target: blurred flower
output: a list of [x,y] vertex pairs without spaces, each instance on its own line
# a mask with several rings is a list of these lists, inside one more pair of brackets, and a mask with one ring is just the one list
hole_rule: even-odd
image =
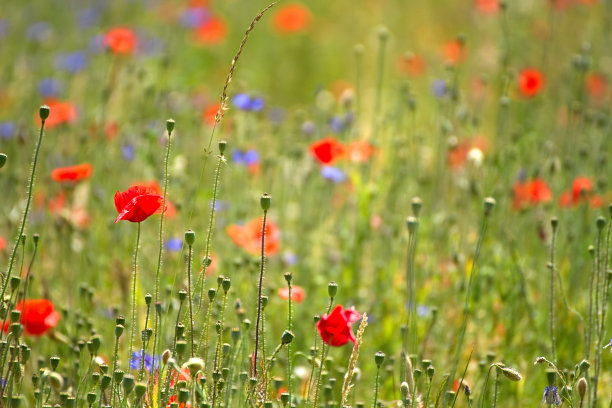
[[559,199],[559,205],[564,208],[574,207],[578,206],[582,202],[588,202],[591,207],[598,208],[603,205],[603,199],[599,196],[592,193],[593,186],[589,178],[583,177],[576,177],[573,182],[571,192],[566,191],[562,193]]
[[321,166],[321,175],[327,180],[329,180],[335,183],[341,183],[346,180],[346,174],[340,169],[335,167],[329,166]]
[[[161,362],[160,356],[153,356],[145,353],[144,360],[144,367],[146,371],[151,372],[154,364],[158,368],[160,365],[160,360]],[[133,351],[131,356],[130,363],[130,370],[139,370],[141,366],[142,362],[142,349],[137,351]]]
[[263,98],[257,97],[251,98],[248,94],[244,93],[238,93],[232,98],[232,102],[234,106],[241,110],[258,112],[264,109],[264,103]]
[[76,15],[76,23],[77,27],[81,29],[86,29],[98,23],[101,12],[100,7],[94,7],[90,7],[79,11]]
[[[245,225],[231,225],[226,228],[226,232],[232,240],[234,244],[243,248],[247,252],[254,255],[260,254],[261,250],[262,228],[263,218],[255,218]],[[267,218],[266,222],[265,235],[264,251],[267,256],[272,256],[278,252],[280,244],[280,231],[276,224]]]
[[431,88],[433,93],[436,97],[441,98],[445,96],[447,91],[447,85],[445,80],[441,79],[436,79],[432,84]]
[[115,223],[121,220],[126,220],[132,222],[142,222],[152,215],[161,212],[163,197],[157,194],[150,188],[143,186],[132,186],[123,192],[117,191],[114,197],[115,206],[118,213]]
[[26,37],[29,39],[40,42],[47,39],[51,33],[51,25],[46,22],[37,22],[28,26],[26,32]]
[[189,7],[184,10],[179,17],[179,21],[182,26],[190,28],[195,28],[202,25],[211,18],[211,11],[204,7]]
[[5,241],[4,237],[0,236],[0,251],[3,251],[5,249],[6,245],[6,239]]
[[304,5],[297,3],[287,4],[278,9],[273,17],[273,25],[276,31],[283,34],[288,34],[297,33],[307,28],[312,20],[312,16],[309,10]]
[[[55,99],[46,99],[43,103],[49,106],[50,110],[49,116],[45,122],[45,127],[49,129],[65,123],[74,123],[77,119],[77,112],[75,107],[69,102],[61,102]],[[37,123],[40,124],[40,118],[37,113],[35,117]]]
[[202,118],[204,122],[211,126],[214,126],[217,113],[218,112],[220,107],[220,103],[215,103],[208,105],[204,110],[202,114]]
[[560,406],[562,402],[561,401],[558,395],[556,386],[546,386],[543,394],[543,398],[542,402],[548,406],[553,406],[551,405]]
[[291,266],[297,264],[298,260],[298,259],[297,255],[292,252],[288,251],[284,251],[283,256],[282,255],[283,261],[287,266]]
[[482,151],[477,147],[472,147],[468,152],[467,157],[467,161],[472,165],[475,167],[479,167],[481,166],[484,159],[484,155]]
[[195,38],[196,42],[201,44],[208,45],[214,45],[219,43],[223,41],[227,34],[227,26],[225,22],[221,19],[217,17],[211,17],[200,25],[195,31]]
[[46,98],[55,97],[62,91],[62,87],[61,83],[57,80],[53,78],[45,78],[40,80],[37,88],[40,95]]
[[86,179],[90,177],[93,171],[91,164],[87,163],[82,164],[73,166],[66,167],[56,168],[51,172],[51,176],[54,181],[60,182],[69,181],[74,182]]
[[416,54],[411,53],[407,53],[398,60],[399,71],[405,73],[411,76],[418,76],[424,73],[425,69],[425,63],[422,57]]
[[516,181],[513,187],[513,201],[512,208],[515,210],[519,210],[530,204],[533,205],[540,203],[550,202],[552,199],[552,194],[546,183],[540,178],[524,181]]
[[343,131],[345,126],[345,123],[343,118],[337,115],[335,115],[330,118],[329,126],[330,125],[331,130],[335,133],[339,133]]
[[475,0],[475,6],[476,10],[483,14],[491,15],[496,14],[499,10],[499,0]]
[[3,140],[7,140],[13,138],[15,134],[16,128],[14,123],[9,121],[5,121],[7,122],[1,122],[0,125],[0,136]]
[[471,151],[474,149],[478,149],[482,153],[486,152],[487,144],[486,140],[483,138],[478,136],[473,139],[465,140],[461,142],[454,142],[450,147],[447,154],[447,160],[449,167],[455,170],[462,168],[465,164]]
[[606,79],[604,75],[600,73],[589,73],[585,78],[585,87],[587,91],[592,99],[600,101],[604,99],[606,93],[607,83]]
[[314,122],[310,121],[306,121],[302,124],[301,129],[302,133],[303,133],[306,135],[313,135],[316,130],[316,126]]
[[459,39],[455,39],[446,43],[443,48],[444,57],[448,63],[452,64],[456,64],[463,61],[465,59],[467,52],[463,43]]
[[104,37],[104,44],[113,54],[131,54],[133,53],[137,43],[137,38],[135,34],[131,29],[124,27],[116,27],[109,30]]
[[542,74],[536,69],[530,68],[526,68],[521,71],[519,75],[519,82],[518,80],[519,91],[522,96],[527,98],[531,98],[537,95],[541,90],[543,86],[544,80]]
[[357,312],[353,307],[344,310],[342,305],[338,304],[331,313],[322,315],[320,320],[316,324],[318,330],[324,343],[334,346],[341,346],[350,341],[354,343],[356,339],[354,333],[352,332],[351,325],[361,319],[362,315]]
[[274,107],[269,110],[268,114],[268,118],[272,124],[276,125],[280,125],[284,122],[286,114],[284,109],[280,107]]
[[[301,286],[296,285],[292,285],[291,290],[291,300],[297,303],[301,303],[304,299],[305,293]],[[289,291],[288,287],[283,287],[278,290],[278,294],[282,299],[287,300],[289,299]]]
[[57,69],[64,70],[73,74],[78,72],[86,68],[88,64],[88,59],[87,54],[83,51],[78,51],[71,53],[58,53],[55,58],[55,66]]
[[165,246],[168,251],[172,252],[176,252],[181,250],[183,241],[179,238],[171,238],[169,239],[168,239]]
[[350,160],[354,162],[359,162],[363,163],[369,160],[370,157],[375,154],[376,148],[366,141],[364,140],[353,140],[347,147],[347,154]]
[[121,150],[123,158],[128,161],[132,161],[134,158],[135,153],[133,144],[125,144],[121,146]]
[[[15,307],[16,310],[21,311],[21,320],[26,334],[35,336],[39,336],[45,333],[50,329],[56,326],[60,319],[60,314],[56,311],[52,302],[46,299],[32,299],[20,302]],[[4,331],[8,331],[9,326],[9,322],[5,322]]]
[[334,139],[329,137],[318,141],[310,145],[309,150],[310,154],[315,158],[322,164],[333,164],[337,160],[345,156],[346,152],[346,148],[341,143]]

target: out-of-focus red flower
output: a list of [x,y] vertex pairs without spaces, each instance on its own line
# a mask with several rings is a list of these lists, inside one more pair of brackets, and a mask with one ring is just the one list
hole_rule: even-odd
[[93,171],[91,164],[87,163],[82,164],[73,166],[66,167],[56,168],[51,172],[52,179],[58,182],[62,182],[69,181],[74,182],[86,179],[90,177]]
[[[159,185],[156,180],[150,180],[146,181],[141,181],[131,184],[132,187],[143,186],[150,189],[153,194],[159,195],[163,197],[163,191]],[[166,196],[165,209],[165,217],[171,218],[175,216],[177,212],[176,208],[172,202]],[[163,206],[163,199],[162,204]]]
[[220,107],[220,103],[214,103],[209,105],[203,110],[202,117],[203,121],[211,126],[214,126],[217,113]]
[[589,178],[583,177],[578,177],[574,179],[572,186],[572,199],[575,203],[581,198],[582,194],[587,194],[591,192],[593,187],[592,188],[592,183]]
[[[297,303],[301,303],[304,299],[305,293],[302,287],[296,285],[292,285],[291,290],[291,300]],[[288,287],[283,287],[278,290],[278,294],[282,299],[287,300],[289,299],[289,291]]]
[[416,54],[409,53],[399,58],[398,62],[398,66],[400,71],[407,74],[411,76],[418,76],[424,73],[425,69],[425,63],[422,57]]
[[334,346],[341,346],[350,341],[354,343],[356,339],[354,333],[352,332],[351,325],[363,317],[352,307],[345,310],[342,305],[337,305],[330,314],[321,315],[321,319],[317,322],[317,327],[322,339],[326,344]]
[[480,136],[478,136],[473,139],[469,139],[458,143],[450,148],[447,154],[447,161],[450,168],[457,170],[463,167],[468,157],[468,155],[471,149],[475,148],[479,149],[482,153],[486,152],[488,145],[487,140]]
[[366,141],[364,140],[356,140],[347,145],[347,155],[351,161],[356,162],[365,162],[376,152],[376,148]]
[[116,27],[109,30],[104,37],[104,44],[113,54],[132,54],[137,44],[137,38],[135,34],[131,29],[124,27]]
[[225,22],[221,19],[217,17],[212,17],[200,25],[195,31],[195,42],[206,45],[213,45],[217,44],[221,42],[226,38],[227,32],[227,26]]
[[[235,244],[241,247],[247,252],[254,255],[260,254],[261,250],[261,245],[263,217],[252,220],[245,225],[231,225],[226,228],[226,232]],[[277,225],[272,221],[267,218],[265,232],[264,253],[269,256],[276,254],[280,246],[280,231]]]
[[338,159],[344,157],[346,153],[346,149],[344,145],[338,141],[332,138],[328,137],[313,143],[309,148],[310,154],[318,160],[322,164],[328,165],[333,163]]
[[124,192],[117,191],[114,197],[115,206],[119,214],[114,222],[116,223],[121,220],[126,220],[132,222],[142,222],[150,216],[161,212],[163,198],[160,194],[155,194],[155,191],[145,186],[132,186]]
[[592,208],[600,208],[603,204],[603,198],[597,195],[592,192],[593,187],[590,179],[583,177],[576,177],[573,182],[571,191],[566,191],[562,193],[559,199],[559,205],[564,208],[575,207],[579,205],[582,202],[588,203]]
[[6,239],[5,241],[4,237],[0,236],[0,251],[3,251],[5,249],[6,245]]
[[[26,334],[37,336],[43,335],[50,329],[56,326],[60,319],[60,314],[56,311],[52,302],[47,299],[29,299],[16,305],[15,309],[21,311],[22,314],[21,319]],[[5,322],[4,331],[6,332],[9,327],[9,322]]]
[[534,205],[540,203],[548,202],[552,200],[552,194],[546,183],[542,179],[537,178],[532,180],[528,180],[524,182],[518,181],[514,183],[513,190],[514,195],[513,204],[513,209],[518,210],[529,204],[533,204]]
[[[48,129],[52,128],[64,123],[74,123],[77,119],[77,112],[75,107],[69,102],[61,102],[53,98],[44,100],[44,104],[48,105],[50,109],[49,117],[45,121],[45,127]],[[41,120],[37,113],[35,119],[40,126]]]
[[114,140],[118,132],[118,126],[117,122],[113,121],[106,124],[104,129],[107,140]]
[[527,98],[531,98],[535,96],[540,92],[544,85],[544,79],[540,71],[536,69],[532,68],[527,68],[520,71],[518,83],[519,92],[522,96]]
[[456,39],[446,43],[443,50],[446,61],[451,64],[457,64],[465,60],[467,53],[465,46],[460,40]]
[[604,98],[606,93],[607,83],[606,79],[604,75],[600,73],[589,73],[585,78],[585,87],[590,96],[594,99],[600,101]]
[[296,33],[302,31],[308,27],[312,19],[312,16],[309,10],[304,5],[297,3],[292,4],[288,4],[278,9],[273,18],[273,25],[277,32],[284,34]]
[[475,0],[475,6],[476,10],[483,14],[487,14],[489,15],[496,14],[499,10],[499,0]]

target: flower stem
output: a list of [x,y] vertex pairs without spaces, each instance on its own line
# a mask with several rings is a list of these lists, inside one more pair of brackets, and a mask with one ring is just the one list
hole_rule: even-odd
[[132,279],[132,293],[131,324],[129,344],[127,366],[129,370],[133,346],[133,340],[136,324],[137,326],[136,317],[136,286],[137,270],[137,266],[139,247],[140,234],[141,228],[141,224],[139,221],[137,224],[137,235],[135,247],[134,258],[133,274]]
[[267,210],[264,210],[264,213],[262,227],[261,252],[261,263],[259,280],[258,293],[258,305],[256,326],[255,341],[255,347],[253,363],[254,367],[253,368],[254,377],[257,378],[257,361],[259,341],[259,330],[261,314],[261,304],[262,290],[263,278],[265,266],[265,231],[267,216]]

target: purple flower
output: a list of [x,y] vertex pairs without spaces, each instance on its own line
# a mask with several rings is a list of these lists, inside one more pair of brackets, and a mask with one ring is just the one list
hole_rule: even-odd
[[[151,373],[154,363],[156,367],[159,367],[160,360],[161,360],[159,356],[153,356],[145,353],[144,358],[144,368]],[[133,351],[130,362],[130,370],[139,370],[141,366],[142,362],[142,354],[143,354],[141,350],[137,351]]]
[[239,149],[233,149],[231,158],[232,162],[236,163],[237,164],[244,164],[244,153]]
[[556,386],[549,387],[547,386],[544,391],[543,396],[543,403],[550,407],[550,406],[554,405],[557,406],[561,405],[561,401],[558,395]]
[[297,255],[292,252],[288,251],[287,251],[283,253],[282,257],[283,261],[287,266],[291,266],[297,264],[298,260],[298,259]]
[[329,123],[331,130],[335,133],[339,133],[343,131],[344,129],[344,125],[345,125],[344,121],[341,117],[337,116],[332,116]]
[[96,24],[99,20],[100,12],[101,10],[97,7],[87,8],[82,10],[77,13],[76,18],[76,23],[77,27],[81,29],[85,29],[90,27]]
[[6,121],[8,122],[1,122],[0,125],[0,136],[3,140],[7,140],[13,138],[15,134],[16,128],[14,123],[12,122]]
[[182,240],[179,238],[169,238],[165,246],[167,251],[174,252],[180,251],[182,247]]
[[207,21],[211,18],[211,12],[207,8],[201,7],[191,7],[184,10],[179,17],[179,21],[182,26],[189,28],[195,28],[201,25]]
[[62,87],[61,83],[57,80],[53,78],[45,78],[40,80],[37,88],[40,95],[46,98],[55,97],[62,91]]
[[135,150],[133,145],[131,144],[126,144],[122,145],[121,150],[123,158],[127,161],[132,161],[134,158],[135,154]]
[[234,106],[241,110],[250,110],[251,100],[251,99],[248,94],[242,93],[238,93],[240,94],[236,94],[232,99],[232,102]]
[[259,161],[259,155],[257,151],[252,149],[249,150],[245,152],[243,157],[245,165],[249,166],[250,165],[257,164]]
[[253,98],[251,101],[250,109],[255,112],[259,112],[262,111],[265,105],[263,98],[259,97],[255,97],[257,98]]
[[310,135],[314,134],[316,130],[316,126],[314,122],[310,121],[306,121],[302,124],[301,129],[302,133],[304,133],[306,135]]
[[436,97],[441,98],[445,96],[447,91],[447,85],[445,80],[441,79],[437,79],[432,83],[432,87],[431,88],[433,93]]
[[87,54],[83,51],[78,51],[71,53],[60,53],[56,55],[55,62],[55,67],[58,69],[67,71],[74,74],[86,68],[88,64],[88,59]]
[[335,183],[342,183],[346,179],[346,175],[343,171],[336,167],[330,166],[323,166],[321,169],[321,175],[327,180],[329,180]]
[[51,32],[51,27],[49,23],[45,22],[37,22],[32,24],[27,28],[26,33],[26,38],[36,41],[41,42],[47,39]]

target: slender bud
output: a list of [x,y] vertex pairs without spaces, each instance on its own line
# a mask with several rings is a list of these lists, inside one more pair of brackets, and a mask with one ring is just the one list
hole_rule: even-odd
[[167,119],[166,124],[166,128],[169,134],[171,134],[175,127],[175,120],[170,118],[171,119]]
[[221,285],[225,293],[227,293],[229,290],[231,286],[231,280],[227,277],[226,276],[223,280]]
[[551,220],[551,226],[554,232],[558,227],[559,221],[557,217],[552,217]]
[[411,205],[414,216],[417,217],[419,216],[422,206],[422,200],[418,197],[414,197],[411,202]]
[[166,349],[162,354],[162,362],[165,366],[167,364],[169,359],[171,356],[171,351],[168,349]]
[[50,359],[50,362],[52,370],[54,371],[56,370],[58,366],[60,361],[60,357],[56,356],[52,356]]
[[266,212],[269,210],[271,203],[271,197],[269,194],[265,193],[264,193],[261,198],[260,200],[260,204],[263,211]]
[[227,145],[227,141],[223,140],[221,141],[219,141],[218,146],[220,154],[223,155]]
[[328,284],[328,295],[330,298],[334,298],[336,295],[338,290],[338,286],[336,282],[333,281]]
[[502,367],[501,370],[502,374],[508,378],[509,379],[516,382],[521,381],[522,377],[520,373],[517,371],[511,368],[507,367]]
[[583,377],[581,377],[577,382],[576,386],[581,400],[583,399],[586,394],[588,386],[587,384],[587,380]]
[[602,216],[598,216],[596,220],[596,225],[599,230],[601,230],[605,227],[606,221],[606,219]]
[[178,293],[179,300],[182,302],[183,301],[187,298],[187,292],[183,289],[181,289]]
[[409,384],[406,382],[402,382],[400,386],[400,389],[403,399],[406,400],[410,397],[410,393]]
[[216,290],[215,288],[211,288],[208,290],[208,294],[209,302],[213,302],[214,299],[216,295]]
[[122,334],[124,330],[124,326],[120,324],[117,324],[115,328],[115,337],[117,338],[121,337]]

